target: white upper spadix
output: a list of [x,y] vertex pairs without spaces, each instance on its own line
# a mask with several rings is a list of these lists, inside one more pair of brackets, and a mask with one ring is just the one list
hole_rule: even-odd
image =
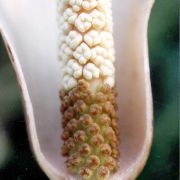
[[[112,31],[112,17],[111,0],[73,0],[59,1],[58,7],[62,7],[58,11],[60,25],[59,28],[60,32],[59,59],[63,65],[61,68],[64,69],[64,76],[63,81],[64,89],[68,90],[76,86],[79,79],[84,79],[90,82],[96,80],[96,83],[105,83],[113,87],[114,85],[114,79],[115,69],[113,63],[115,59],[114,46]],[[73,66],[79,67],[74,71]],[[74,58],[74,61],[70,60]],[[65,41],[60,40],[64,39]]]

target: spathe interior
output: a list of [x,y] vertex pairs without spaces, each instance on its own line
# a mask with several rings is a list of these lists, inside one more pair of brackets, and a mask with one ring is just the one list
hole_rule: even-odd
[[[61,83],[60,71],[57,56],[57,50],[58,30],[56,18],[56,2],[49,0],[0,0],[0,30],[3,37],[19,82],[22,92],[29,136],[33,151],[39,164],[50,179],[72,179],[67,173],[64,163],[64,160],[60,154],[60,149],[61,141],[60,136],[61,132],[60,119],[58,90]],[[152,105],[150,81],[147,44],[147,29],[149,16],[153,1],[151,0],[113,0],[114,35],[116,54],[116,83],[118,91],[118,105],[119,109],[118,113],[120,118],[119,124],[121,133],[120,155],[120,167],[117,173],[110,177],[112,179],[120,179],[124,180],[135,179],[142,169],[147,159],[151,145],[152,135]]]

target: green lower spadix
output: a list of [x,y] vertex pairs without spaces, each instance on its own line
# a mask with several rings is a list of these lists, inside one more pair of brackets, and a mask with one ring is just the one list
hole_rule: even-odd
[[61,101],[61,111],[63,116],[62,121],[62,125],[64,129],[62,136],[63,141],[64,139],[64,144],[62,148],[62,155],[67,157],[66,165],[70,173],[77,175],[83,179],[107,179],[111,171],[115,171],[117,169],[118,147],[118,135],[119,133],[117,124],[116,107],[115,97],[116,95],[114,89],[107,85],[99,85],[95,91],[91,90],[88,83],[83,80],[79,80],[76,87],[68,91],[60,93]]

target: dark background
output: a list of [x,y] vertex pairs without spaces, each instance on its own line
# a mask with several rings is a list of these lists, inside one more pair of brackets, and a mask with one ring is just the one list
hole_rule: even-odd
[[[178,124],[179,116],[178,108],[179,102],[178,92],[179,80],[179,63],[178,59],[179,55],[179,26],[178,22],[179,12],[179,5],[178,0],[157,0],[153,8],[149,25],[149,44],[150,64],[154,106],[154,138],[151,153],[145,168],[137,180],[178,180],[179,172],[179,122]],[[30,149],[27,136],[20,94],[15,75],[6,52],[1,37],[0,40],[0,180],[32,180],[41,179],[46,180],[46,177],[37,164]]]

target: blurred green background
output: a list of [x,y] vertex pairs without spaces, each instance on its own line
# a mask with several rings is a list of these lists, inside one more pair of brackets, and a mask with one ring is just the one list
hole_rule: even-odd
[[[157,0],[153,8],[149,25],[149,44],[150,64],[154,106],[154,138],[151,153],[146,166],[141,174],[138,178],[138,180],[174,180],[178,179],[179,173],[179,114],[179,98],[178,94],[179,80],[179,19],[179,4],[178,0]],[[0,180],[26,180],[47,179],[35,161],[29,147],[25,125],[21,99],[19,89],[16,81],[15,74],[12,68],[1,38],[0,39]]]

